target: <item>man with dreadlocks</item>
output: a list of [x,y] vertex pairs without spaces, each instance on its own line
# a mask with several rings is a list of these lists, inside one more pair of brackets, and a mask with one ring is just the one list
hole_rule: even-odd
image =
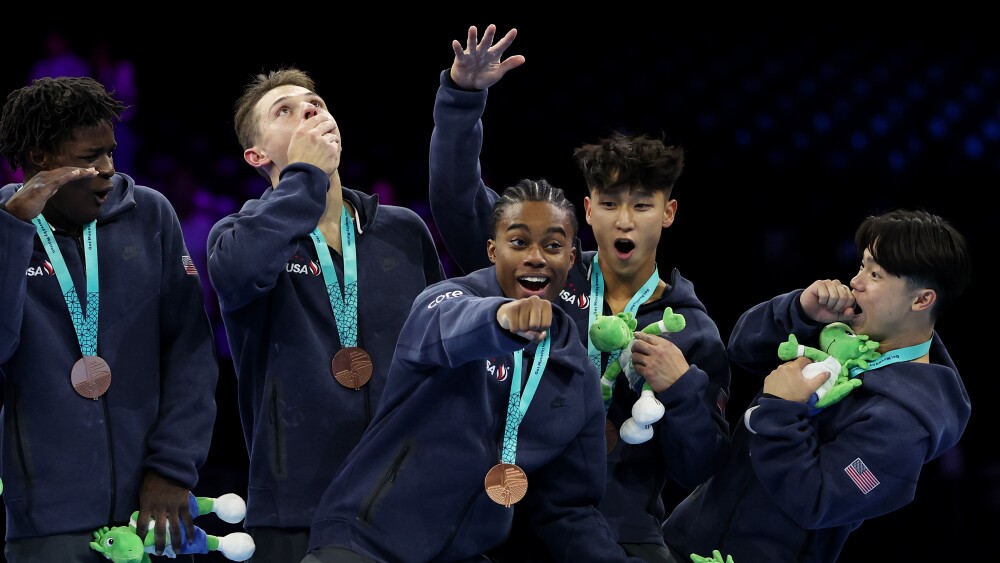
[[[139,522],[155,521],[156,553],[164,551],[166,526],[193,534],[187,494],[196,484],[200,467],[207,459],[216,412],[214,397],[218,368],[200,280],[191,262],[176,213],[164,196],[114,169],[113,154],[116,147],[114,127],[125,107],[92,78],[40,78],[8,95],[0,120],[0,154],[24,173],[24,181],[0,188],[0,366],[3,375],[2,477],[6,510],[6,560],[14,563],[26,561],[97,562],[105,560],[89,546],[93,529],[128,524],[130,514],[139,506]],[[171,534],[176,551],[181,534]]]

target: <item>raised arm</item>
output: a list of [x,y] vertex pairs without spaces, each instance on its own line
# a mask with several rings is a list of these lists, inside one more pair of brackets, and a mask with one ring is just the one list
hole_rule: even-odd
[[451,69],[442,71],[433,113],[434,127],[431,138],[429,161],[429,200],[433,218],[449,253],[464,273],[468,273],[490,265],[485,250],[490,234],[490,219],[494,203],[500,197],[482,181],[479,158],[483,141],[482,115],[485,109],[487,90],[509,71],[523,64],[524,56],[516,55],[503,59],[503,54],[516,36],[516,30],[512,29],[494,45],[495,26],[491,25],[486,28],[481,42],[477,42],[477,29],[469,27],[467,47],[463,48],[458,39],[452,42],[455,57]]

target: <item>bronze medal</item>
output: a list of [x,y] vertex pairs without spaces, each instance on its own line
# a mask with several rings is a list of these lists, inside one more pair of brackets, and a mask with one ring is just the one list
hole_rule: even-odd
[[336,353],[332,361],[333,376],[337,382],[345,387],[356,390],[367,384],[371,377],[373,370],[373,365],[370,357],[361,347],[346,347]]
[[109,365],[101,358],[97,356],[84,356],[74,364],[71,374],[71,379],[74,390],[83,397],[96,400],[104,394],[110,386],[111,380],[111,373]]
[[605,434],[607,453],[609,456],[616,446],[618,439],[618,429],[610,419],[606,419]]
[[524,471],[514,464],[500,463],[490,469],[485,478],[485,487],[487,495],[495,502],[509,508],[513,504],[521,500],[525,496],[528,486],[528,480]]

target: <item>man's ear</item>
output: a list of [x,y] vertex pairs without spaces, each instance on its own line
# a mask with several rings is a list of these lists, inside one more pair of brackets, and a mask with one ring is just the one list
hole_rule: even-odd
[[592,202],[590,196],[585,196],[584,200],[585,220],[588,225],[592,225],[591,218],[591,208]]
[[28,165],[35,170],[45,170],[48,159],[47,153],[37,148],[33,148],[28,150]]
[[493,239],[488,239],[487,244],[487,250],[488,258],[492,264],[496,264],[496,247],[495,243]]
[[929,288],[925,288],[918,290],[915,298],[910,308],[915,311],[922,311],[929,310],[936,301],[936,291]]
[[250,148],[245,150],[243,154],[245,161],[253,167],[258,168],[265,166],[271,162],[270,158],[266,154],[255,147]]
[[662,224],[662,228],[667,228],[671,226],[674,221],[678,204],[676,199],[668,199],[665,203],[663,219]]

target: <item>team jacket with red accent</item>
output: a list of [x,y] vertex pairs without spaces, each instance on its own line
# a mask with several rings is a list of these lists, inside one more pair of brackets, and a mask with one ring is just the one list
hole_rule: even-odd
[[[694,285],[676,270],[671,270],[667,289],[658,300],[642,305],[637,312],[638,330],[661,319],[666,306],[685,316],[687,327],[667,337],[682,351],[691,368],[670,388],[655,395],[667,411],[655,425],[654,439],[632,446],[620,440],[609,455],[607,492],[600,506],[619,543],[641,543],[664,544],[659,527],[672,506],[665,506],[664,498],[680,498],[709,476],[723,460],[730,433],[724,410],[729,394],[730,372],[724,343],[718,329],[694,291]],[[441,74],[434,110],[434,126],[430,148],[430,205],[436,223],[448,250],[465,272],[486,266],[485,242],[490,236],[490,220],[493,204],[500,196],[481,179],[479,155],[483,140],[482,119],[488,91],[463,91],[454,86],[446,69]],[[581,251],[579,237],[575,242],[578,258],[571,269],[558,303],[575,321],[582,344],[587,347],[591,264],[596,251]],[[618,429],[629,416],[638,395],[626,385],[616,385],[608,417]],[[537,560],[545,560],[536,548],[513,546],[515,560],[524,560],[526,550]],[[530,532],[519,521],[514,542],[530,544]],[[607,367],[608,355],[604,353],[601,366]],[[602,314],[612,314],[606,303]]]
[[[379,205],[377,196],[342,188],[343,198],[356,210],[358,289],[358,344],[371,356],[373,371],[370,381],[358,390],[341,386],[333,377],[332,360],[342,346],[319,260],[310,235],[322,215],[330,182],[328,176],[315,166],[297,162],[283,169],[277,188],[268,188],[260,198],[247,201],[241,210],[218,221],[208,237],[208,264],[211,283],[217,292],[238,379],[238,399],[244,436],[249,455],[249,485],[245,526],[309,527],[318,499],[370,421],[374,407],[382,393],[396,341],[414,298],[429,284],[445,278],[430,232],[421,218],[409,208]],[[331,250],[341,292],[344,280],[342,255]]]
[[[694,491],[670,516],[662,529],[669,545],[682,554],[710,554],[714,548],[742,563],[789,561],[816,563],[836,561],[850,533],[867,519],[890,513],[912,502],[922,467],[958,443],[970,417],[970,400],[959,374],[940,337],[934,333],[929,363],[899,362],[862,373],[863,384],[841,400],[811,417],[807,405],[760,394],[751,403],[752,412],[734,430],[731,456],[722,470]],[[800,288],[753,307],[741,316],[730,338],[729,351],[733,363],[763,377],[780,364],[777,354],[778,345],[794,333],[801,343],[815,346],[822,326],[806,318],[799,304]]]
[[[210,323],[204,306],[201,280],[193,269],[176,213],[163,195],[118,172],[96,223],[100,289],[97,354],[107,362],[112,374],[109,390],[96,401],[77,394],[71,383],[71,370],[82,353],[62,290],[34,226],[0,210],[0,369],[4,377],[2,460],[3,501],[6,507],[7,540],[93,530],[103,526],[128,523],[130,514],[139,507],[139,490],[145,471],[150,469],[193,490],[210,446],[216,412],[215,394],[218,369]],[[56,241],[84,304],[86,289],[81,236],[54,229]],[[0,202],[7,202],[21,184],[12,184],[0,189]]]
[[384,393],[371,426],[324,495],[312,527],[310,547],[340,546],[382,561],[461,561],[475,557],[505,540],[515,513],[524,509],[532,515],[532,523],[561,562],[608,562],[629,560],[614,540],[596,505],[605,490],[604,409],[595,367],[589,362],[568,315],[554,307],[550,356],[517,434],[516,464],[528,474],[527,497],[508,508],[488,498],[483,482],[490,469],[500,462],[512,380],[513,352],[523,349],[522,385],[528,380],[536,345],[501,328],[495,319],[498,308],[506,301],[497,282],[494,267],[432,285],[417,298],[401,334]]

